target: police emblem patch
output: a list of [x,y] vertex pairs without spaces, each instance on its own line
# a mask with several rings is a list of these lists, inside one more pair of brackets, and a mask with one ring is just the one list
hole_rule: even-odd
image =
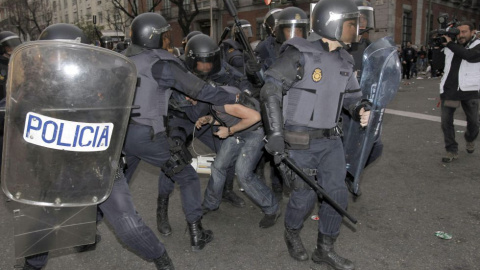
[[300,14],[296,13],[298,14],[295,14],[295,18],[296,20],[300,20],[301,18]]
[[315,82],[319,82],[322,78],[322,70],[320,68],[316,68],[313,73],[312,76],[313,81]]

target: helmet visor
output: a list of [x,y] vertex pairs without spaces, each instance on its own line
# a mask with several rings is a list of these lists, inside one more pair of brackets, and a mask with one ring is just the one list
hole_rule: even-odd
[[[252,28],[251,29],[251,24],[243,24],[242,26],[241,24],[241,29],[242,29],[245,35],[245,36],[247,39],[253,37]],[[235,27],[235,33],[238,34],[238,27]]]
[[295,21],[290,21],[287,23],[280,23],[279,21],[278,30],[279,34],[282,39],[282,43],[294,37],[307,38],[308,20],[293,20]]
[[191,52],[187,53],[186,60],[187,67],[194,73],[198,76],[203,78],[217,73],[221,70],[221,57],[220,48],[217,48],[215,51],[206,53],[195,53]]
[[337,28],[335,34],[336,40],[341,41],[346,44],[350,44],[356,41],[358,36],[359,30],[359,12],[357,12],[338,14],[330,12],[330,17],[326,24],[327,25],[330,23],[337,21]]
[[359,6],[361,7],[358,7],[360,13],[359,22],[359,30],[364,32],[367,31],[371,30],[375,28],[375,22],[374,9],[371,7],[363,6]]

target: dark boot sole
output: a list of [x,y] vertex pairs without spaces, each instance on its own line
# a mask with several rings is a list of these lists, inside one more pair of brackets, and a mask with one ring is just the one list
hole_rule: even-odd
[[325,264],[329,266],[331,268],[337,270],[353,270],[356,268],[336,268],[335,265],[332,264],[328,261],[318,258],[315,253],[312,256],[312,261],[317,264]]
[[193,245],[191,246],[192,250],[192,251],[196,252],[201,250],[204,249],[205,246],[213,240],[213,234],[210,239],[204,243],[200,245],[193,246]]

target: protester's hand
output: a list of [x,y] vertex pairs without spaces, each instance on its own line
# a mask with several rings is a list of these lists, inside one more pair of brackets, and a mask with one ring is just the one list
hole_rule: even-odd
[[213,134],[219,137],[219,138],[224,139],[228,137],[229,137],[229,135],[228,128],[223,126],[220,126],[217,131]]
[[199,129],[204,125],[209,123],[212,122],[213,117],[211,115],[207,115],[207,116],[200,117],[196,122],[195,125],[197,129]]

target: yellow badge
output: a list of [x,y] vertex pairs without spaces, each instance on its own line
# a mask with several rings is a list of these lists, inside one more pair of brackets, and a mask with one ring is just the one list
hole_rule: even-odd
[[6,78],[4,76],[0,75],[0,81],[2,81]]
[[296,13],[298,14],[295,14],[295,20],[300,20],[301,18],[300,14]]
[[313,81],[315,82],[319,82],[322,78],[322,70],[320,68],[316,68],[313,73],[312,76]]
[[231,53],[236,50],[234,48],[230,48],[228,51],[228,53]]

